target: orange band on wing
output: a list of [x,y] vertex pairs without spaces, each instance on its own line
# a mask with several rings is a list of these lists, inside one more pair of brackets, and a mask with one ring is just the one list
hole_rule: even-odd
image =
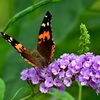
[[46,32],[45,30],[42,35],[41,33],[39,36],[40,41],[38,41],[38,43],[39,45],[42,41],[43,40],[44,42],[46,37],[48,41],[51,37],[50,36],[50,32],[48,31]]
[[16,44],[15,47],[17,50],[17,51],[21,53],[21,52],[26,50],[26,48],[23,48],[22,44]]
[[54,55],[55,49],[55,44],[53,44],[51,48],[51,55],[50,56],[49,61],[50,63]]

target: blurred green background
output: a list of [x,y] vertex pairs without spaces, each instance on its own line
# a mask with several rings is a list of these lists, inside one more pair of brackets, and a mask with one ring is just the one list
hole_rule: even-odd
[[[49,3],[37,9],[31,13],[23,17],[13,24],[6,32],[8,34],[16,39],[21,42],[24,46],[28,48],[29,50],[36,49],[37,45],[37,39],[40,26],[44,16],[47,11],[50,11],[52,14],[52,22],[53,38],[55,42],[56,46],[56,48],[54,58],[58,59],[57,58],[64,53],[76,53],[76,55],[79,49],[78,44],[79,43],[80,29],[79,27],[81,23],[84,23],[87,27],[88,30],[91,37],[90,38],[91,43],[90,47],[90,51],[96,54],[100,55],[100,0],[61,0],[63,1],[53,3]],[[0,37],[0,76],[4,81],[6,85],[5,100],[10,100],[10,99],[15,93],[18,89],[24,86],[27,86],[27,83],[23,81],[18,77],[20,77],[20,73],[21,71],[29,66],[19,55],[5,40]],[[4,31],[3,30],[10,18],[11,18],[16,14],[21,11],[30,6],[33,4],[34,0],[0,0],[0,31]],[[97,96],[96,92],[90,88],[88,87],[83,87],[82,98],[82,100],[89,100],[87,99],[96,100],[100,100],[100,96]],[[77,83],[74,82],[71,87],[67,88],[66,92],[67,91],[77,100],[78,96],[78,87]],[[39,96],[42,98],[31,98],[27,100],[42,100],[45,96],[45,100],[59,100],[54,97],[46,94]],[[22,90],[17,96],[14,100],[19,100],[24,95],[26,91]],[[43,1],[41,0],[35,0],[38,1]]]

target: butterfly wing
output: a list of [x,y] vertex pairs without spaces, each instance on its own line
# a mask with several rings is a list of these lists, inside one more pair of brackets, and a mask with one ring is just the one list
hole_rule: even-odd
[[33,66],[36,66],[40,68],[42,66],[41,63],[38,63],[38,59],[35,57],[31,55],[30,51],[26,49],[23,45],[13,38],[2,32],[0,32],[1,36],[11,44],[20,54],[24,59],[26,61]]
[[45,14],[45,15],[42,23],[40,29],[38,39],[38,44],[37,49],[42,56],[44,57],[47,62],[47,63],[51,62],[52,58],[54,54],[55,46],[53,39],[52,41],[52,37],[51,22],[50,23],[52,16],[49,11]]

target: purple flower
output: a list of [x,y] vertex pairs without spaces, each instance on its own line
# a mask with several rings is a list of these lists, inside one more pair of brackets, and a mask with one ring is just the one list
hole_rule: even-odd
[[50,68],[43,68],[45,69],[41,70],[41,76],[46,79],[47,78],[53,77],[50,75],[52,74],[50,70],[48,69]]
[[40,90],[42,93],[46,93],[54,87],[58,89],[61,93],[65,91],[66,87],[70,87],[73,81],[80,82],[81,85],[88,86],[96,90],[97,94],[100,93],[100,56],[97,56],[93,55],[93,53],[88,52],[88,53],[80,55],[79,56],[74,54],[64,54],[57,60],[56,60],[48,65],[48,66],[43,69],[35,68],[26,69],[21,72],[21,79],[24,80],[29,80],[33,85],[40,84]]
[[62,80],[57,77],[54,79],[54,85],[58,87],[62,85]]
[[90,68],[92,66],[92,62],[90,61],[86,61],[83,63],[83,67],[86,68]]
[[27,80],[28,76],[28,69],[26,69],[22,71],[21,74],[21,79],[23,80]]
[[93,67],[95,70],[100,70],[100,56],[96,56],[94,60]]
[[61,69],[57,66],[53,66],[51,70],[54,75],[55,75],[59,74],[60,70]]
[[91,88],[95,89],[97,88],[97,84],[91,80],[88,82],[88,83],[90,87],[93,87]]
[[96,90],[97,96],[100,92],[100,83],[98,83]]
[[62,86],[57,87],[60,93],[63,93],[65,90],[66,89],[64,85],[60,85]]
[[77,56],[76,60],[72,60],[69,65],[68,67],[74,74],[79,72],[82,67],[82,63]]
[[77,75],[75,78],[76,81],[81,83],[82,86],[88,85],[87,84],[88,81],[82,77],[84,76],[82,75]]
[[91,80],[96,83],[100,83],[100,78],[99,78],[95,75],[93,76],[92,76]]
[[95,55],[94,57],[93,53],[87,52],[85,56],[85,59],[88,61],[94,59]]
[[66,73],[66,77],[72,77],[73,73],[74,74],[71,70],[67,70]]
[[29,70],[28,74],[29,72],[29,77],[34,77],[32,76],[36,75],[36,70],[33,68],[27,69]]
[[[59,57],[64,60],[65,60],[70,58],[70,54],[67,54],[65,53]],[[58,60],[59,60],[59,59],[58,58]]]
[[43,93],[47,93],[48,91],[48,87],[46,87],[44,83],[41,83],[40,86],[40,91]]
[[39,76],[37,75],[33,75],[31,79],[33,85],[34,84],[38,84],[39,82]]
[[63,70],[62,69],[59,73],[59,79],[63,78],[64,76],[65,78],[65,71]]
[[51,78],[47,78],[45,81],[45,86],[48,87],[52,87],[53,85],[53,79]]
[[71,78],[65,77],[64,79],[64,83],[68,88],[72,83],[72,82]]
[[91,70],[88,68],[83,68],[80,72],[80,73],[84,79],[88,80],[90,78],[90,74]]
[[68,67],[69,61],[70,60],[65,59],[67,60],[59,59],[60,64],[60,68],[65,69]]

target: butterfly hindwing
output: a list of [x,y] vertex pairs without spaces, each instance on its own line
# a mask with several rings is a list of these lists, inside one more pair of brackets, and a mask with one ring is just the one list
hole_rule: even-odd
[[45,15],[42,23],[40,29],[38,39],[38,44],[37,49],[41,55],[45,58],[48,63],[51,62],[54,52],[55,48],[54,40],[53,42],[52,37],[51,22],[50,23],[52,16],[49,11],[45,14]]

